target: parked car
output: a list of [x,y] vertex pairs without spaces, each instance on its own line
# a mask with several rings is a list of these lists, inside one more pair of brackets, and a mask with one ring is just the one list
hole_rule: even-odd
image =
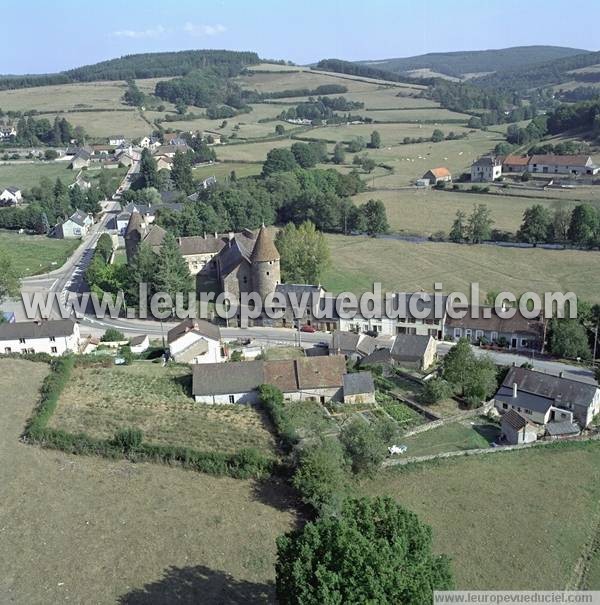
[[310,333],[314,333],[317,331],[316,330],[313,326],[306,324],[302,326],[301,325],[300,331],[303,332]]

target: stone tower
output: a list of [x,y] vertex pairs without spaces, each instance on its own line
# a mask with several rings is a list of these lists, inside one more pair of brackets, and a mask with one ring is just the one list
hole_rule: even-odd
[[129,265],[137,253],[144,230],[143,220],[140,214],[136,209],[131,214],[128,224],[126,228],[124,237],[126,250],[127,261]]
[[276,287],[281,282],[280,269],[280,255],[269,232],[263,224],[260,230],[251,255],[251,266],[253,291],[258,293],[260,297],[264,300],[268,294],[274,292]]

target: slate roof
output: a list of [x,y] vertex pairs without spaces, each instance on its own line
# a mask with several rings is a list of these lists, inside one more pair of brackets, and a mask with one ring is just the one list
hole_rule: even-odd
[[88,215],[84,212],[80,210],[78,210],[72,214],[69,218],[71,221],[81,226],[85,226],[85,222],[88,217]]
[[360,366],[366,366],[374,364],[391,364],[392,360],[390,349],[386,348],[379,348],[363,358],[360,362]]
[[545,427],[547,431],[550,436],[563,436],[578,435],[581,431],[578,425],[569,421],[562,421],[560,422],[553,422],[547,423]]
[[28,339],[35,339],[55,337],[63,337],[72,335],[74,330],[75,322],[69,319],[62,319],[60,320],[32,321],[26,322],[0,323],[0,340],[14,340],[22,338]]
[[375,389],[373,378],[371,372],[365,371],[360,372],[344,374],[343,379],[344,396],[349,395],[358,395],[368,393],[373,393]]
[[7,186],[9,187],[5,187],[2,191],[7,191],[13,194],[15,194],[19,192],[21,190],[17,187],[13,186]]
[[185,195],[183,192],[175,190],[169,190],[160,192],[161,200],[166,203],[170,202],[174,202],[181,198],[181,197]]
[[405,334],[398,334],[395,338],[391,350],[391,354],[392,358],[402,361],[417,361],[422,359],[426,351],[432,337],[427,335]]
[[220,341],[221,335],[219,327],[212,323],[205,320],[189,318],[179,323],[178,325],[168,331],[167,338],[167,342],[170,344],[178,339],[185,334],[191,331],[199,335],[212,340]]
[[254,390],[264,383],[263,361],[242,361],[236,362],[201,364],[194,364],[192,368],[193,373],[192,390],[192,395],[220,395],[232,393],[246,393]]
[[147,335],[139,335],[131,338],[129,342],[130,346],[138,346],[144,343],[148,337]]
[[[568,403],[586,408],[592,403],[598,387],[592,384],[564,378],[524,368],[512,367],[507,374],[501,386],[495,396],[496,400],[539,412],[546,413],[551,406],[564,407]],[[517,397],[513,397],[513,383],[517,383]]]
[[166,230],[159,226],[152,223],[146,235],[144,236],[142,241],[148,244],[153,248],[160,247],[166,234]]
[[515,410],[512,409],[502,415],[501,420],[501,424],[506,424],[515,430],[520,430],[527,426],[528,422],[524,417]]
[[332,340],[331,349],[334,353],[343,352],[351,353],[356,352],[360,338],[360,334],[346,331],[335,330],[332,334]]
[[483,156],[473,163],[473,165],[478,166],[495,166],[500,165],[500,161],[497,157],[493,156]]

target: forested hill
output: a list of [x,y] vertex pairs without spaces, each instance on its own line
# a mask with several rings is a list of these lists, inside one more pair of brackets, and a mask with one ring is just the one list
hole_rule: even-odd
[[600,64],[600,50],[554,60],[532,66],[524,66],[520,68],[499,71],[484,77],[475,79],[473,83],[483,87],[517,90],[523,90],[558,84],[571,80],[585,82],[600,81],[600,71],[595,71],[572,73],[572,71]]
[[460,78],[466,74],[493,72],[501,70],[509,70],[578,55],[589,51],[565,47],[551,46],[521,46],[501,49],[495,49],[476,51],[464,51],[440,53],[431,53],[411,57],[359,62],[360,64],[396,73],[406,73],[414,70],[429,69],[434,72]]
[[230,65],[233,73],[242,67],[260,63],[257,53],[220,50],[187,50],[188,51],[151,53],[129,55],[53,74],[26,75],[20,76],[0,76],[0,90],[78,82],[87,82],[103,80],[125,80],[139,78],[178,76],[184,75],[195,69],[213,67],[225,68]]
[[363,77],[367,77],[377,79],[381,79],[394,82],[405,83],[430,84],[434,82],[434,79],[420,78],[414,78],[403,74],[399,74],[380,68],[353,62],[337,59],[323,59],[313,66],[314,69]]

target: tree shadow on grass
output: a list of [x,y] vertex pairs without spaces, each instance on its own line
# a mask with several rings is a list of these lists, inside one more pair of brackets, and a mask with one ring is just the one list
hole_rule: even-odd
[[190,567],[169,567],[165,572],[163,578],[121,596],[117,601],[119,605],[181,605],[190,604],[215,605],[228,604],[267,605],[275,602],[274,586],[270,584],[255,583],[243,580],[237,580],[224,572],[213,570],[201,565]]
[[500,432],[500,428],[496,425],[489,423],[484,424],[479,424],[473,425],[473,429],[483,437],[490,444],[494,442],[499,436]]

